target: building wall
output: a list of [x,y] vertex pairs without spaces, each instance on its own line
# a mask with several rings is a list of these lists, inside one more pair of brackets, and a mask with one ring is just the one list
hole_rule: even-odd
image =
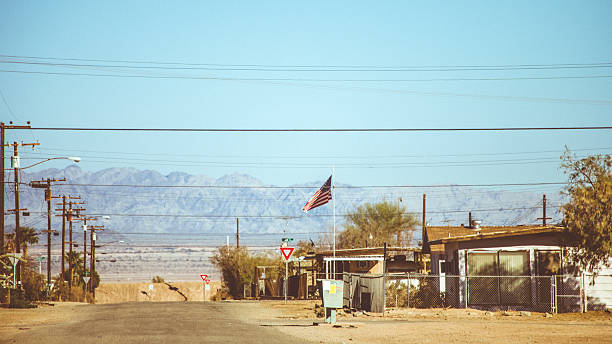
[[[599,271],[599,275],[593,280],[592,276],[586,275],[586,281],[585,279],[587,297],[589,304],[589,309],[599,309],[612,308],[612,267],[604,267]],[[610,259],[608,263],[612,266],[612,259]]]

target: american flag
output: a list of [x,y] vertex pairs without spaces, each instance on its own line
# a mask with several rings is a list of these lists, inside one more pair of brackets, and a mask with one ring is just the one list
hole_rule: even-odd
[[312,209],[323,205],[327,203],[332,199],[331,188],[331,183],[332,177],[330,176],[329,178],[323,185],[311,198],[302,209],[305,213]]

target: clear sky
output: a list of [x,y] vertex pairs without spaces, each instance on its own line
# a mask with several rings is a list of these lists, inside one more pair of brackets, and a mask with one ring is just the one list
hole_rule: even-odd
[[[281,1],[172,1],[33,2],[1,1],[0,10],[0,118],[20,124],[28,120],[36,127],[175,128],[422,128],[612,126],[612,2],[607,1],[393,2],[353,1],[310,1],[301,3]],[[217,177],[236,172],[249,174],[269,184],[286,185],[324,181],[336,165],[337,182],[358,185],[404,185],[408,184],[549,182],[565,180],[559,170],[559,158],[565,144],[580,155],[612,152],[612,131],[421,133],[120,133],[33,131],[10,131],[6,140],[39,141],[41,145],[34,151],[22,147],[22,156],[32,161],[55,156],[82,156],[81,168],[89,171],[125,166],[168,173],[174,170]],[[44,167],[64,167],[66,162],[40,165]]]

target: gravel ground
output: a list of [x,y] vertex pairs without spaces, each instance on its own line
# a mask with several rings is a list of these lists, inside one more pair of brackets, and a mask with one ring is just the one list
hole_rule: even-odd
[[[542,313],[499,312],[491,313],[475,310],[451,309],[409,309],[391,310],[385,314],[363,314],[356,316],[339,312],[337,328],[324,323],[324,319],[315,317],[315,301],[290,301],[286,304],[282,301],[226,301],[222,302],[149,302],[95,305],[64,303],[24,310],[0,309],[0,343],[22,343],[87,342],[79,331],[92,324],[97,335],[94,342],[146,342],[152,339],[156,342],[218,342],[231,343],[235,342],[330,343],[367,343],[371,344],[408,343],[564,343],[612,343],[612,314],[605,312],[591,312],[584,314],[561,314],[548,317]],[[144,329],[156,335],[142,337]],[[215,337],[206,336],[214,328]],[[93,323],[84,321],[93,318]]]

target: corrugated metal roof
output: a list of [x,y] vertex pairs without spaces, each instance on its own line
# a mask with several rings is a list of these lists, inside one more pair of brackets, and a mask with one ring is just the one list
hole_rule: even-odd
[[[384,255],[384,247],[373,247],[371,248],[362,248],[340,249],[336,249],[336,256],[356,256],[379,255]],[[387,251],[388,255],[395,254],[399,252],[421,252],[421,248],[415,247],[387,247]],[[321,256],[333,256],[333,250],[329,250],[327,251],[317,252],[316,255]]]
[[490,238],[521,235],[525,235],[552,232],[561,232],[564,228],[556,226],[490,226],[486,227],[475,228],[463,227],[427,227],[428,243],[431,245],[443,244],[448,242],[452,242],[474,240],[486,238]]

